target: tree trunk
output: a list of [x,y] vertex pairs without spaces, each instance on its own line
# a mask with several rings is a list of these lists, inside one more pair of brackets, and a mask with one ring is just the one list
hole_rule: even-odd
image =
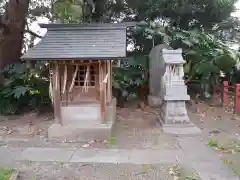
[[29,2],[31,0],[9,0],[9,1],[6,5],[6,10],[2,16],[0,16],[0,68],[3,68],[10,64],[20,62],[21,52],[23,43],[23,39],[26,21],[26,17],[28,12]]

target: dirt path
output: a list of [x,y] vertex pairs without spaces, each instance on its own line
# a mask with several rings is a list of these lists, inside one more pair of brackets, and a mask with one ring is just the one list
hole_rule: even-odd
[[[118,110],[118,119],[114,135],[103,141],[98,141],[96,138],[89,142],[53,142],[47,140],[47,128],[52,122],[52,115],[48,115],[37,117],[33,114],[29,114],[19,117],[20,116],[2,117],[0,123],[0,146],[24,148],[29,147],[43,147],[66,148],[72,147],[89,149],[93,148],[122,149],[154,149],[158,150],[181,149],[177,137],[173,137],[165,134],[161,131],[161,128],[157,122],[153,109],[148,108],[142,109],[134,107],[122,108]],[[227,113],[221,108],[211,108],[205,104],[201,104],[197,105],[198,113],[191,108],[188,109],[190,119],[203,130],[202,141],[216,150],[221,157],[224,163],[229,165],[237,176],[240,174],[240,160],[239,147],[240,121],[237,116]],[[113,178],[124,180],[128,177],[131,179],[160,179],[172,180],[173,176],[169,176],[169,169],[163,164],[156,165],[153,170],[142,173],[143,166],[137,165],[120,165],[98,164],[93,164],[86,167],[86,171],[90,176],[85,178],[95,179],[108,177],[109,173],[114,172]],[[36,179],[42,179],[43,177],[47,180],[58,178],[60,173],[66,179],[73,179],[82,175],[84,177],[85,175],[82,171],[85,167],[79,164],[67,164],[59,163],[53,164],[26,162],[24,163],[20,162],[19,167],[23,173],[23,179],[29,175],[35,175]],[[99,171],[99,174],[91,177],[93,171]],[[132,170],[136,174],[129,174]],[[136,176],[139,172],[141,174]]]
[[183,167],[177,167],[173,165],[169,164],[159,165],[141,165],[119,164],[95,164],[65,163],[61,164],[45,163],[31,163],[27,162],[23,163],[20,163],[15,166],[21,169],[20,176],[20,180],[51,180],[55,179],[62,180],[115,180],[161,180],[174,180],[174,176],[183,178],[191,177],[196,180],[200,180],[195,171],[191,169]]
[[[0,145],[7,147],[15,147],[19,148],[34,147],[43,147],[66,148],[72,147],[90,149],[94,148],[135,149],[176,149],[180,148],[175,138],[165,135],[156,121],[156,117],[151,109],[147,109],[144,111],[138,108],[132,108],[128,108],[118,109],[118,117],[119,119],[117,123],[114,136],[104,141],[93,140],[90,142],[52,142],[47,140],[47,129],[51,122],[52,115],[37,117],[33,114],[29,114],[20,117],[14,116],[6,118],[2,121],[0,123],[1,134]],[[147,165],[111,164],[92,164],[70,163],[48,163],[26,162],[18,162],[13,166],[18,169],[19,169],[21,178],[25,180],[32,179],[46,180],[59,179],[63,180],[68,179],[79,179],[80,176],[82,180],[107,179],[117,179],[121,180],[136,179],[152,179],[173,180],[175,174],[182,176],[192,176],[196,174],[193,170],[187,168],[173,170],[174,165],[172,164]]]
[[191,119],[197,126],[201,128],[203,133],[202,138],[205,144],[206,144],[210,147],[214,148],[221,157],[224,163],[230,166],[236,175],[240,176],[240,117],[236,115],[231,112],[226,112],[225,108],[219,107],[211,107],[204,103],[202,104],[198,104],[196,109],[189,108],[188,114]]
[[0,136],[0,145],[5,145],[9,147],[30,147],[28,146],[37,147],[74,147],[78,148],[82,147],[89,148],[108,148],[131,149],[135,148],[140,149],[148,148],[152,149],[173,148],[179,148],[176,139],[163,133],[159,124],[157,123],[155,114],[154,114],[152,109],[147,109],[144,111],[138,108],[132,107],[124,108],[118,109],[118,118],[114,135],[108,139],[104,141],[98,141],[96,138],[89,142],[72,142],[65,141],[57,142],[47,141],[47,129],[51,122],[51,117],[47,116],[37,117],[33,114],[29,114],[17,119],[12,118],[12,120],[7,120],[0,122],[0,129],[2,129]]

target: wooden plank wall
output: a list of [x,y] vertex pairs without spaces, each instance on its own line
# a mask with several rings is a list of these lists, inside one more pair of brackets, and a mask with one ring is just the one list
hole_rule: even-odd
[[[78,72],[73,69],[74,65],[81,65],[88,64],[84,61],[55,61],[50,64],[50,67],[53,73],[52,77],[53,91],[53,95],[54,113],[56,121],[56,123],[62,124],[61,117],[61,106],[67,106],[69,102],[67,102],[71,99],[69,99],[73,92],[74,86],[74,81],[76,76],[76,72]],[[98,89],[99,88],[99,98],[100,102],[101,120],[103,123],[106,119],[106,108],[107,104],[110,104],[112,99],[112,61],[110,60],[98,60],[100,61],[95,61],[92,63],[98,63],[98,72],[99,74],[95,77],[98,77],[99,86],[97,84],[96,88]],[[107,80],[106,78],[107,75]],[[108,81],[103,81],[106,80]]]

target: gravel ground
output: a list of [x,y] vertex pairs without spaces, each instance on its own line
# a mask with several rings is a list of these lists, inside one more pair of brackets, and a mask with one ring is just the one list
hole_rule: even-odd
[[20,172],[20,179],[23,180],[55,180],[80,180],[78,179],[85,180],[151,180],[174,180],[174,176],[171,172],[171,169],[173,169],[175,173],[180,172],[179,177],[185,178],[187,177],[191,177],[199,180],[199,178],[193,170],[182,167],[180,171],[175,171],[172,165],[141,165],[119,164],[82,164],[78,163],[64,164],[55,163],[57,164],[40,163],[22,162],[16,164],[16,168],[18,168]]
[[[118,120],[114,136],[107,140],[103,141],[92,140],[91,142],[55,142],[47,141],[47,129],[51,121],[51,116],[45,116],[37,117],[32,114],[19,117],[11,117],[10,120],[5,117],[0,122],[0,145],[4,146],[19,147],[58,147],[67,148],[72,147],[97,148],[142,149],[175,149],[180,148],[176,139],[163,133],[156,120],[153,109],[147,108],[143,110],[129,107],[118,109]],[[120,165],[98,164],[92,165],[70,164],[47,164],[27,163],[18,164],[25,174],[32,175],[38,179],[80,179],[103,179],[139,179],[152,179],[156,180],[173,179],[164,165],[154,166],[154,168],[145,172],[146,167],[134,165]],[[189,117],[196,125],[202,129],[202,139],[207,145],[210,139],[217,141],[217,147],[213,147],[220,155],[225,164],[228,164],[236,175],[240,175],[240,117],[220,107],[211,107],[204,103],[200,103],[192,107],[188,107]],[[21,179],[29,180],[25,177]]]
[[[151,149],[166,149],[179,148],[177,141],[173,138],[164,134],[161,130],[161,127],[157,124],[155,114],[148,110],[144,111],[137,108],[124,108],[122,109],[118,109],[118,121],[116,127],[114,136],[104,141],[93,140],[90,142],[55,142],[47,140],[47,129],[51,122],[48,117],[37,117],[32,114],[23,116],[21,118],[11,117],[11,121],[4,119],[0,124],[0,145],[11,147],[56,147],[67,148],[71,147],[98,148],[110,148],[131,149],[135,148],[142,149],[146,148]],[[57,163],[53,164],[49,163],[18,162],[14,167],[20,171],[20,176],[22,180],[51,180],[55,179],[60,180],[75,179],[88,180],[93,180],[97,179],[102,180],[111,180],[115,179],[122,180],[151,180],[172,180],[173,176],[169,174],[169,167],[165,165],[151,166],[153,165],[140,165],[118,164],[69,164]]]
[[[36,117],[32,115],[25,119],[21,122],[18,120],[13,120],[10,122],[5,121],[0,123],[0,127],[7,127],[7,129],[11,129],[13,132],[9,134],[3,134],[0,138],[0,145],[4,146],[13,147],[18,147],[22,148],[31,146],[32,147],[58,147],[65,148],[74,147],[78,148],[82,147],[93,148],[108,148],[131,149],[133,148],[142,149],[146,148],[151,149],[166,149],[179,148],[177,141],[172,137],[165,134],[161,131],[161,128],[157,122],[155,114],[150,110],[143,111],[137,108],[122,108],[118,110],[118,119],[114,135],[108,139],[104,141],[98,141],[96,138],[89,142],[55,142],[47,140],[47,129],[50,122],[46,120],[34,120],[31,126],[26,125],[28,121],[26,119],[30,119]],[[27,134],[32,129],[40,133],[37,134]],[[5,131],[8,132],[9,130]]]

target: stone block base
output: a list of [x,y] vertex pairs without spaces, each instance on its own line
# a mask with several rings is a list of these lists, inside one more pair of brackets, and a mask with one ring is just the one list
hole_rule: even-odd
[[149,95],[148,98],[148,104],[149,106],[154,108],[157,107],[157,109],[160,105],[161,103],[162,105],[162,99],[156,96],[153,96]]
[[167,133],[168,134],[180,136],[183,135],[183,136],[185,135],[190,136],[201,135],[201,130],[193,124],[188,124],[190,125],[164,125],[162,126],[163,132]]
[[82,123],[77,126],[75,125],[66,125],[62,126],[61,124],[53,124],[49,127],[48,132],[48,136],[49,140],[57,140],[64,141],[62,140],[73,141],[83,141],[102,140],[108,140],[112,133],[113,125],[112,123],[107,124],[103,124],[92,122],[88,122],[86,123]]
[[199,135],[201,134],[201,130],[192,123],[189,119],[186,108],[185,107],[185,102],[181,102],[181,101],[176,102],[172,101],[174,102],[164,102],[161,106],[159,110],[156,115],[158,120],[162,127],[163,132],[164,132],[171,135],[182,136],[182,135],[191,136]]
[[160,123],[167,125],[185,124],[189,124],[191,123],[189,119],[185,105],[185,101],[164,101],[161,105],[159,111],[160,120],[163,121]]
[[[49,127],[48,132],[48,136],[49,140],[63,140],[67,139],[69,141],[82,141],[103,140],[107,140],[111,136],[114,126],[116,119],[116,100],[114,97],[111,104],[107,106],[106,117],[107,115],[104,125],[103,122],[102,124],[100,119],[95,119],[98,117],[91,116],[91,113],[95,113],[95,111],[91,112],[91,111],[84,112],[83,109],[92,110],[92,109],[97,110],[98,106],[95,107],[91,106],[77,107],[77,109],[72,109],[75,110],[79,110],[78,108],[83,111],[73,111],[73,114],[76,115],[78,112],[78,116],[73,117],[76,119],[67,118],[66,116],[63,121],[63,125],[59,124],[53,124]],[[69,117],[71,117],[71,113],[68,113]],[[82,112],[83,116],[80,116]],[[89,117],[87,118],[84,117]]]

